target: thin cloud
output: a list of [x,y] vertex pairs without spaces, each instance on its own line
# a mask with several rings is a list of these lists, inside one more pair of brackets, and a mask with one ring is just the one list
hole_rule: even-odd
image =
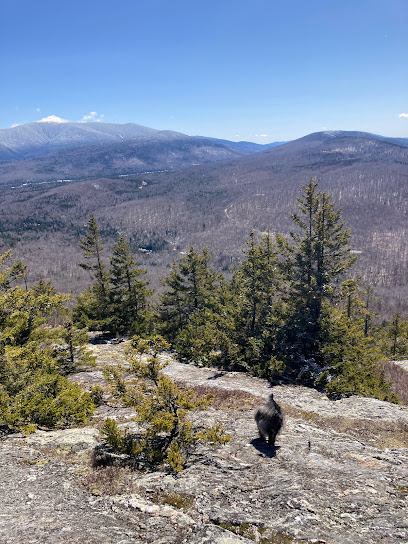
[[269,136],[266,134],[255,134],[256,138],[257,137],[265,138]]
[[52,115],[45,117],[35,122],[42,123],[68,123],[69,121],[55,115]]
[[92,111],[88,114],[85,114],[79,121],[80,123],[93,122],[102,122],[104,115],[102,114],[98,115],[98,113],[94,111]]
[[397,116],[400,118],[408,118],[408,113],[401,113]]

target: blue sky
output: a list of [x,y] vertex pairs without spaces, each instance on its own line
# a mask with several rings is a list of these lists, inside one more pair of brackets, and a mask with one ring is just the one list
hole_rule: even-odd
[[43,0],[2,0],[0,8],[1,31],[0,36],[0,127],[4,128],[54,115],[73,121],[89,119],[118,123],[133,122],[157,128],[230,139],[266,142],[292,139],[320,130],[359,130],[392,136],[408,137],[408,0],[234,0],[148,0],[89,0],[62,2]]

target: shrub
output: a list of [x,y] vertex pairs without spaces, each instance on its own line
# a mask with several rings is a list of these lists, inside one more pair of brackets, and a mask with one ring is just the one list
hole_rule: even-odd
[[150,342],[139,337],[133,338],[131,347],[127,353],[131,372],[137,379],[136,385],[128,386],[124,378],[125,368],[112,366],[105,369],[104,374],[111,386],[112,394],[126,405],[134,407],[137,413],[135,419],[144,429],[139,433],[133,434],[126,431],[122,432],[114,420],[108,419],[104,422],[103,431],[107,442],[114,450],[125,454],[148,466],[163,462],[175,472],[182,470],[189,452],[200,439],[213,445],[223,444],[229,441],[229,436],[225,434],[221,426],[205,427],[197,427],[187,418],[190,411],[207,409],[213,398],[209,394],[198,399],[193,391],[181,391],[171,379],[160,372],[168,364],[160,356],[160,352],[171,347],[161,336],[155,336]]
[[[0,294],[0,424],[7,426],[11,430],[21,430],[27,433],[32,432],[39,425],[50,427],[60,427],[72,424],[84,424],[95,408],[90,395],[82,392],[78,385],[73,384],[60,374],[60,368],[55,346],[61,344],[61,328],[51,327],[54,316],[64,315],[64,304],[69,297],[56,293],[50,284],[41,281],[30,289],[23,289],[18,286],[12,287],[11,282],[17,277],[16,272],[25,269],[21,262],[9,268],[4,268],[10,253],[0,257]],[[75,351],[75,342],[71,346]]]

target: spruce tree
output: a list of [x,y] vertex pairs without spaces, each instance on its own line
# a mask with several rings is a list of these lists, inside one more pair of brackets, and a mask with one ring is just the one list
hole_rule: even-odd
[[368,396],[393,402],[398,402],[398,398],[392,391],[389,383],[385,381],[384,372],[378,362],[384,359],[380,343],[374,337],[365,335],[364,325],[366,314],[363,300],[356,296],[353,300],[351,311],[348,300],[344,300],[342,305],[334,307],[324,300],[323,306],[327,306],[322,313],[322,327],[325,337],[325,341],[322,347],[323,368],[316,382],[319,387],[324,387],[326,392],[330,397],[335,398],[352,395]]
[[281,274],[278,261],[276,248],[269,232],[262,235],[258,241],[252,231],[244,251],[245,256],[237,268],[230,286],[235,296],[235,301],[233,305],[234,317],[234,336],[240,352],[240,356],[245,366],[260,371],[273,354],[276,342],[275,338],[277,330],[280,325],[281,311],[279,298],[281,286]]
[[110,260],[111,265],[110,269],[111,295],[111,327],[113,332],[121,334],[139,334],[145,331],[148,324],[148,314],[146,309],[147,303],[146,304],[147,297],[151,295],[152,291],[147,289],[148,281],[142,280],[140,277],[146,274],[146,270],[139,268],[132,252],[129,243],[122,234],[112,248],[112,256]]
[[392,316],[392,320],[385,323],[382,329],[382,345],[386,355],[393,359],[405,358],[408,353],[408,320],[398,312]]
[[280,236],[276,237],[285,259],[283,267],[288,276],[286,300],[288,305],[288,313],[285,326],[282,331],[281,342],[282,353],[295,373],[313,374],[318,373],[323,363],[322,352],[325,342],[325,335],[322,328],[322,313],[326,302],[333,298],[335,285],[355,261],[349,246],[350,230],[345,228],[341,216],[341,210],[336,208],[329,194],[317,190],[317,182],[310,180],[307,186],[302,186],[304,194],[298,201],[299,213],[291,215],[298,229],[290,234],[292,244]]
[[220,278],[210,265],[211,255],[207,249],[203,249],[201,253],[196,252],[192,246],[186,256],[179,262],[174,264],[172,270],[163,282],[168,290],[162,295],[159,312],[160,326],[162,332],[165,336],[176,348],[182,356],[197,360],[207,357],[216,347],[216,318],[218,301],[217,296],[218,287]]
[[80,424],[85,422],[94,409],[94,404],[89,393],[83,393],[78,385],[72,383],[61,375],[55,352],[56,346],[61,344],[61,329],[51,325],[55,316],[63,317],[66,312],[65,305],[69,297],[56,293],[55,289],[48,283],[41,281],[29,289],[13,286],[16,267],[7,267],[6,262],[10,252],[0,257],[0,425],[6,425],[12,430],[32,431],[39,425],[50,427],[63,426],[74,423]]
[[80,247],[86,262],[79,263],[80,267],[90,272],[93,280],[92,286],[78,297],[74,315],[75,320],[83,326],[97,330],[107,330],[109,327],[110,310],[109,305],[109,277],[106,265],[103,260],[103,254],[104,248],[98,226],[94,215],[91,213],[86,229],[87,233],[80,241]]

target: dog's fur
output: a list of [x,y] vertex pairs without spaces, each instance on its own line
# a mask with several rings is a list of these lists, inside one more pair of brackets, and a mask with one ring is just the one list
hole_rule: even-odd
[[283,419],[280,406],[274,401],[273,393],[271,393],[266,404],[259,407],[255,414],[255,418],[258,428],[260,437],[268,442],[269,446],[275,446],[276,437],[282,427]]

